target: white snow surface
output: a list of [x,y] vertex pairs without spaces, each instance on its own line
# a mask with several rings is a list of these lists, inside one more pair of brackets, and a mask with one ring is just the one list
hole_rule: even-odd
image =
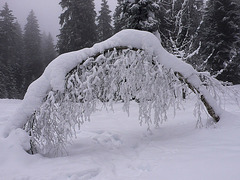
[[65,81],[65,77],[68,72],[80,63],[85,60],[89,57],[93,56],[100,52],[103,52],[104,50],[120,46],[134,47],[135,48],[143,49],[152,54],[158,57],[159,61],[163,65],[167,68],[170,68],[177,72],[180,72],[185,78],[189,78],[189,82],[195,85],[196,88],[202,89],[202,93],[205,95],[216,112],[221,116],[222,110],[217,105],[211,96],[209,96],[205,89],[201,87],[201,83],[196,75],[197,73],[191,65],[185,63],[166,51],[162,46],[158,38],[151,33],[137,30],[129,30],[123,30],[107,40],[103,42],[96,44],[91,48],[87,48],[77,51],[68,53],[61,55],[54,60],[49,65],[45,70],[41,77],[31,84],[28,89],[23,101],[22,104],[11,117],[8,124],[5,129],[2,133],[2,136],[7,137],[12,130],[23,127],[27,120],[32,114],[42,103],[43,99],[47,94],[51,90],[60,91],[64,90]]
[[[98,111],[93,114],[91,122],[85,123],[77,133],[77,137],[67,148],[68,154],[62,157],[53,158],[45,157],[38,155],[30,155],[25,152],[22,147],[28,148],[26,143],[29,139],[21,129],[14,130],[7,138],[0,136],[0,180],[110,180],[160,180],[158,179],[171,180],[181,179],[188,180],[236,180],[240,179],[239,169],[240,165],[240,109],[229,100],[226,103],[226,109],[231,113],[224,113],[219,123],[213,126],[208,126],[208,128],[196,129],[196,118],[191,114],[196,100],[193,96],[190,96],[185,105],[185,109],[178,111],[175,119],[169,110],[169,121],[163,124],[157,129],[153,128],[148,132],[146,126],[139,126],[138,117],[138,105],[131,102],[129,118],[122,110],[122,104],[117,102],[114,106],[114,112],[104,110]],[[7,126],[7,122],[15,110],[21,106],[22,101],[18,100],[8,100],[4,99],[0,101],[0,133]],[[202,121],[207,124],[208,117],[204,116]]]

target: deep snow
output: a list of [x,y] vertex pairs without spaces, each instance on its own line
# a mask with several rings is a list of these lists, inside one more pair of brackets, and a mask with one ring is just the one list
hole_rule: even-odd
[[[136,103],[132,103],[130,107],[130,117],[122,111],[122,104],[118,103],[114,105],[114,112],[103,110],[94,113],[90,122],[84,123],[77,135],[78,138],[73,140],[72,144],[67,147],[68,155],[56,158],[50,158],[39,155],[28,155],[15,141],[21,141],[24,135],[20,129],[12,134],[7,138],[0,137],[0,180],[86,180],[90,179],[95,180],[174,180],[178,179],[185,180],[235,180],[240,179],[240,173],[239,169],[240,165],[240,109],[229,100],[226,104],[226,109],[231,113],[225,113],[220,122],[216,125],[209,126],[208,128],[196,129],[196,118],[192,115],[195,99],[192,97],[186,101],[185,108],[177,112],[177,117],[173,117],[171,111],[169,111],[169,120],[163,124],[157,129],[153,127],[149,132],[146,126],[140,127],[138,121],[138,107]],[[22,102],[19,100],[0,100],[0,131],[2,131],[9,117]],[[206,115],[202,120],[206,122],[208,117]]]

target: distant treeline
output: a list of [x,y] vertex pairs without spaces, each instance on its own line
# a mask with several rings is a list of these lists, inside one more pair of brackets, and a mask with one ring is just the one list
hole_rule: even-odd
[[161,39],[162,45],[171,53],[194,66],[198,71],[206,71],[216,78],[225,82],[230,82],[236,85],[240,83],[240,0],[208,0],[206,4],[204,0],[117,0],[117,5],[113,17],[113,28],[110,13],[106,0],[102,0],[101,10],[99,12],[99,16],[96,17],[96,13],[94,9],[94,0],[63,0],[59,3],[64,11],[60,17],[61,30],[57,46],[59,54],[91,46],[96,42],[104,40],[113,34],[123,29],[137,29],[151,32]]
[[56,53],[51,34],[41,33],[39,29],[38,21],[32,10],[27,17],[27,23],[24,27],[24,31],[23,32],[20,25],[17,21],[17,19],[9,8],[7,2],[3,7],[3,8],[0,12],[0,98],[23,98],[24,95],[30,83],[34,80],[40,76],[44,69],[49,63],[52,60],[56,57]]
[[59,22],[61,27],[56,48],[56,53],[51,34],[47,35],[40,32],[38,23],[33,11],[30,12],[23,33],[13,14],[6,3],[0,13],[0,98],[22,98],[29,84],[41,74],[46,66],[56,55],[89,47],[96,43],[104,40],[123,29],[136,29],[148,31],[154,34],[160,39],[163,46],[171,53],[194,66],[198,71],[206,71],[220,80],[236,84],[240,83],[240,0],[208,0],[206,4],[201,0],[117,0],[118,2],[113,17],[111,15],[107,0],[102,0],[101,9],[98,16],[95,10],[94,0],[61,0],[60,5],[63,10]]

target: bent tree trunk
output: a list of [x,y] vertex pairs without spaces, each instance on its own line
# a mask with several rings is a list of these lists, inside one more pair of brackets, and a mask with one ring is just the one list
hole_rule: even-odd
[[199,95],[201,100],[210,116],[212,117],[215,122],[218,122],[220,119],[220,114],[219,112],[214,110],[216,105],[217,104],[212,101],[208,100],[206,96],[208,95],[204,95],[207,93],[201,92],[201,91],[199,87],[197,85],[197,87],[189,81],[187,80],[189,79],[185,78],[184,77],[181,73],[177,72],[174,73],[178,75],[180,81],[184,82],[188,85],[189,89],[191,89],[195,94]]
[[66,143],[75,133],[75,125],[80,126],[84,121],[89,120],[90,116],[96,109],[97,102],[101,101],[104,104],[109,104],[120,99],[124,102],[123,109],[128,112],[130,100],[135,99],[139,101],[139,119],[141,124],[145,122],[148,126],[152,123],[151,116],[153,113],[155,126],[167,119],[167,111],[170,106],[176,107],[181,100],[183,88],[187,87],[193,91],[203,103],[211,117],[217,122],[220,120],[221,113],[221,109],[201,81],[199,74],[191,65],[187,64],[169,53],[162,47],[158,39],[152,33],[135,30],[123,30],[107,40],[95,45],[91,48],[87,48],[82,50],[61,55],[52,62],[46,69],[41,77],[30,85],[22,104],[13,117],[18,119],[9,125],[9,133],[11,129],[22,127],[31,134],[32,152],[49,153],[54,150],[64,149]]
[[[215,122],[218,122],[220,119],[221,111],[222,111],[220,107],[219,108],[217,104],[215,101],[208,92],[207,92],[205,87],[203,86],[201,81],[196,72],[189,77],[184,77],[184,76],[181,72],[175,71],[174,72],[174,73],[179,80],[183,83],[187,84],[190,90],[200,97],[200,99],[205,107],[210,116],[212,117]],[[143,49],[134,48],[132,47],[130,48],[126,46],[117,46],[117,47],[106,49],[102,52],[99,52],[92,56],[93,59],[97,59],[100,55],[109,53],[114,51],[121,52],[124,50],[128,50],[130,49],[133,51],[143,51]],[[158,60],[152,60],[152,63],[155,64],[160,63]],[[69,74],[77,68],[78,67],[74,67],[68,74]],[[83,61],[80,65],[84,64],[87,61]],[[177,60],[181,61],[180,59]]]

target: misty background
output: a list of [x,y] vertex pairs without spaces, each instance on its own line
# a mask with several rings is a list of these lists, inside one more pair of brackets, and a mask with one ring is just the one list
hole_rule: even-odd
[[[28,17],[30,11],[33,10],[38,20],[39,26],[40,26],[40,30],[46,32],[50,32],[54,39],[55,44],[57,40],[56,36],[59,34],[60,25],[59,22],[59,17],[62,11],[61,7],[59,4],[61,0],[0,0],[0,8],[2,8],[7,1],[9,8],[13,11],[13,15],[16,17],[22,28],[24,28],[24,26],[27,22],[27,15]],[[108,0],[108,4],[113,15],[117,2],[117,0]],[[101,7],[101,0],[95,0],[95,12],[96,10],[97,14]]]
[[193,66],[197,71],[204,72],[208,72],[213,76],[227,84],[240,84],[240,0],[173,0],[148,0],[144,1],[94,0],[71,1],[55,0],[0,0],[1,11],[0,18],[0,98],[22,98],[27,90],[29,84],[40,76],[48,64],[59,55],[65,53],[88,47],[92,47],[95,43],[104,41],[116,33],[124,29],[134,29],[151,32],[160,37],[162,46],[170,53]]

